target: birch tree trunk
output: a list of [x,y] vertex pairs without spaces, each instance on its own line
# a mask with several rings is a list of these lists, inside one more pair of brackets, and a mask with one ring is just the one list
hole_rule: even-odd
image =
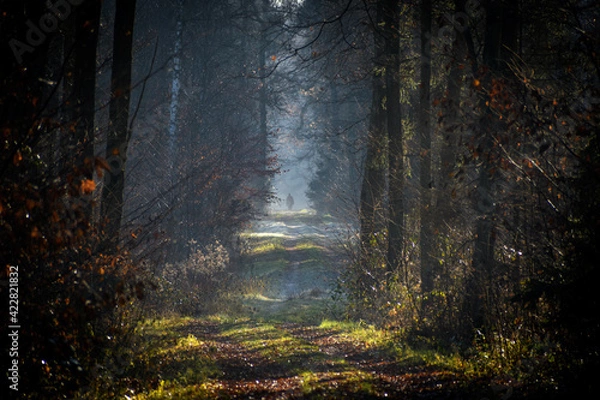
[[183,38],[183,20],[184,0],[178,0],[176,5],[177,9],[176,33],[174,53],[173,56],[173,69],[171,83],[171,97],[169,109],[168,147],[169,155],[169,160],[172,164],[172,161],[175,157],[177,138],[177,123],[181,85],[181,54]]

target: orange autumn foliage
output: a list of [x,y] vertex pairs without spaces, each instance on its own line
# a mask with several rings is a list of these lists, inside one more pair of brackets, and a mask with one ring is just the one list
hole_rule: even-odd
[[95,184],[94,180],[89,179],[85,179],[81,181],[80,189],[82,194],[89,194],[93,192],[96,188],[96,184]]

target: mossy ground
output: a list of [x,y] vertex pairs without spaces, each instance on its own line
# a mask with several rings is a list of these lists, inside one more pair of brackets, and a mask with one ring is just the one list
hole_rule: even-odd
[[319,323],[301,322],[268,321],[266,317],[260,321],[253,317],[233,317],[220,315],[203,318],[177,319],[146,324],[141,328],[157,340],[148,361],[154,365],[153,388],[135,395],[135,399],[244,398],[393,398],[410,398],[425,397],[443,393],[447,395],[464,393],[466,379],[460,364],[451,358],[433,357],[429,354],[416,352],[399,345],[394,333],[358,323],[324,320]]

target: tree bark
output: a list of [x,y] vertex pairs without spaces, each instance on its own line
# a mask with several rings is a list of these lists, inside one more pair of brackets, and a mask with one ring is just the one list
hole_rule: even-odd
[[[75,30],[75,46],[74,57],[75,61],[73,71],[76,76],[73,89],[75,96],[75,110],[80,119],[79,123],[83,137],[83,149],[82,160],[87,164],[86,160],[91,160],[94,154],[94,144],[95,90],[97,68],[96,59],[101,10],[101,1],[93,0],[83,4],[77,8],[77,24]],[[86,178],[92,179],[92,166],[86,169]]]
[[106,224],[104,234],[103,251],[115,250],[119,242],[119,234],[122,216],[125,179],[125,170],[127,158],[127,150],[131,134],[129,127],[129,116],[131,80],[133,33],[135,17],[136,0],[117,0],[116,4],[111,83],[111,101],[109,111],[110,125],[106,149],[108,159],[112,160],[110,173],[105,174],[104,190],[102,196],[102,215]]
[[[458,142],[457,138],[459,122],[463,73],[461,71],[466,68],[468,61],[466,57],[466,45],[465,32],[468,28],[465,26],[460,29],[456,29],[452,49],[452,57],[444,102],[444,120],[442,126],[442,146],[440,154],[441,164],[438,181],[438,194],[436,200],[436,208],[441,221],[439,225],[440,232],[446,232],[446,224],[450,219],[453,213],[448,200],[451,196],[452,173],[455,167]],[[465,12],[465,0],[455,0],[455,10],[456,14]]]
[[398,0],[385,0],[383,9],[384,15],[385,56],[386,60],[386,97],[387,127],[389,139],[389,215],[388,234],[389,234],[387,267],[389,272],[402,270],[403,261],[404,225],[404,168],[403,157],[404,149],[403,142],[402,117],[400,101],[400,44],[399,39],[400,17],[400,4]]
[[486,294],[486,288],[492,284],[491,277],[495,264],[494,250],[496,234],[495,212],[496,208],[495,194],[493,189],[494,181],[498,179],[493,155],[494,139],[494,133],[503,129],[503,124],[494,113],[492,106],[493,100],[490,96],[493,78],[501,78],[511,54],[516,45],[519,15],[515,9],[501,1],[487,3],[486,11],[486,26],[483,61],[490,70],[481,77],[481,83],[484,93],[481,98],[480,107],[482,113],[479,123],[479,145],[482,150],[479,156],[481,160],[477,182],[477,192],[475,208],[477,215],[472,265],[472,271],[467,280],[465,301],[466,305],[465,309],[474,328],[484,329],[486,325],[486,311],[490,309],[489,304],[492,299]]
[[[67,64],[67,81],[69,85],[70,93],[67,103],[67,121],[74,127],[67,132],[69,144],[65,148],[67,152],[75,150],[76,158],[76,165],[80,170],[80,179],[85,180],[92,180],[94,169],[95,109],[95,93],[97,69],[96,61],[101,12],[101,0],[92,0],[82,4],[74,9],[73,28],[71,32],[73,36],[69,42],[73,49],[66,49],[67,53],[71,55],[70,60],[66,60]],[[84,209],[88,222],[92,223],[93,205],[90,198],[84,205]]]
[[421,55],[419,101],[418,129],[420,137],[420,158],[421,162],[420,169],[420,222],[421,286],[422,292],[429,292],[433,290],[436,261],[433,252],[433,234],[431,212],[431,205],[433,182],[431,168],[432,163],[431,144],[431,45],[432,5],[430,0],[422,0],[421,7]]
[[[386,122],[386,115],[383,106],[385,95],[385,82],[383,72],[384,63],[383,59],[385,42],[383,37],[377,26],[374,26],[374,62],[372,76],[372,100],[367,141],[367,148],[360,199],[360,210],[359,214],[360,224],[361,262],[364,268],[369,268],[369,264],[372,260],[374,250],[373,243],[377,246],[377,241],[381,240],[381,236],[376,234],[381,233],[383,226],[383,214],[385,187],[385,165],[387,149]],[[377,24],[381,23],[383,19],[383,2],[379,1],[377,7]]]
[[266,211],[267,205],[267,194],[270,190],[270,180],[268,172],[269,143],[268,118],[268,84],[269,78],[267,70],[267,53],[269,45],[267,36],[270,25],[269,18],[269,12],[270,4],[268,0],[258,0],[255,5],[256,13],[259,15],[258,20],[259,37],[258,52],[256,60],[258,64],[258,80],[260,83],[258,90],[258,128],[256,146],[257,144],[257,164],[259,168],[258,174],[255,179],[256,201],[256,208],[262,212]]

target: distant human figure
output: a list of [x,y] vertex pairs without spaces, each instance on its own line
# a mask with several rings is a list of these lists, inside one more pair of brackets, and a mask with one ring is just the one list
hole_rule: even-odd
[[291,194],[292,193],[288,194],[286,201],[286,204],[288,208],[288,210],[291,210],[294,204],[294,200]]

